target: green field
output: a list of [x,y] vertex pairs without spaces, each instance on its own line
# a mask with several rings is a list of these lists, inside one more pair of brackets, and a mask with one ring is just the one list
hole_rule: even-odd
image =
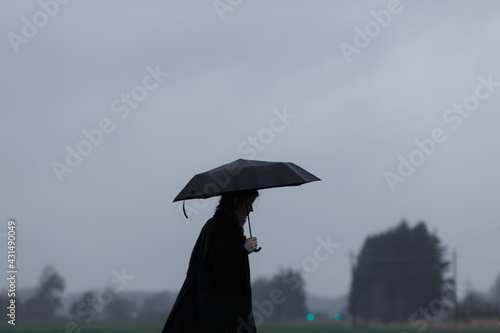
[[[136,333],[157,333],[161,332],[163,324],[140,324],[136,323],[132,324],[94,323],[88,324],[80,323],[72,329],[65,330],[65,322],[60,323],[20,323],[15,326],[9,325],[4,323],[0,324],[0,332],[39,333]],[[356,329],[341,327],[337,325],[318,325],[312,324],[292,325],[264,325],[258,328],[258,333],[357,333],[398,333],[405,332],[410,333],[417,332],[417,328],[408,328],[404,329],[390,328],[360,328]],[[432,329],[428,328],[423,332],[428,333],[453,333],[499,332],[499,330],[489,329],[463,329],[458,330],[448,329]]]

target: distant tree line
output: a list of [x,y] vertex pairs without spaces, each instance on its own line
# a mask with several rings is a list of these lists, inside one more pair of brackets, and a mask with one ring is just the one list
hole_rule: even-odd
[[[124,322],[129,321],[162,322],[166,320],[176,298],[176,294],[168,292],[160,292],[144,297],[142,293],[124,292],[117,294],[111,294],[104,291],[86,291],[71,304],[69,309],[69,317],[61,316],[62,294],[65,286],[64,279],[51,266],[44,269],[35,292],[28,298],[22,302],[16,296],[16,303],[18,310],[17,319],[21,321],[34,321],[73,320],[77,323],[82,324],[98,321],[117,321]],[[306,313],[304,282],[299,272],[292,270],[282,270],[271,278],[259,278],[253,285],[253,305],[256,322],[280,322],[305,317]],[[6,308],[8,300],[7,293],[1,293],[0,298],[0,304]]]
[[[132,293],[113,294],[108,292],[87,291],[82,294],[80,298],[71,305],[69,311],[71,318],[79,321],[89,323],[95,320],[122,321],[139,320],[151,322],[165,320],[175,300],[175,295],[168,292],[161,292],[148,296],[140,305]],[[21,302],[18,291],[16,298],[16,307],[18,311],[15,317],[20,321],[50,321],[71,319],[59,314],[62,306],[62,295],[65,285],[63,277],[51,267],[46,267],[43,271],[39,280],[39,284],[32,295]],[[6,309],[8,302],[7,293],[3,292],[0,296],[0,305]]]
[[[453,279],[445,277],[449,264],[445,259],[445,250],[436,234],[429,233],[423,221],[411,229],[403,220],[399,225],[385,232],[367,237],[353,267],[353,273],[349,295],[348,312],[352,319],[363,319],[387,322],[393,321],[404,322],[423,328],[427,322],[444,319],[458,319],[465,322],[477,318],[500,318],[500,274],[488,294],[482,294],[469,289],[461,300],[457,300]],[[161,322],[165,321],[176,299],[176,294],[165,292],[150,294],[127,292],[109,295],[102,291],[88,291],[83,293],[65,310],[74,321],[89,323],[94,320],[105,321],[134,321]],[[305,318],[307,312],[304,279],[299,271],[289,269],[280,271],[270,278],[260,278],[254,281],[252,288],[253,298],[253,310],[256,323],[281,322]],[[21,302],[16,296],[17,319],[21,321],[38,320],[70,319],[62,314],[62,296],[65,286],[64,279],[50,266],[43,270],[36,290]],[[7,293],[3,291],[0,295],[0,306],[6,308],[8,303]]]
[[487,294],[480,293],[470,288],[467,291],[464,298],[459,302],[458,312],[459,318],[465,322],[468,322],[473,319],[483,318],[486,319],[491,319],[495,318],[500,319],[500,275],[498,275],[492,286]]

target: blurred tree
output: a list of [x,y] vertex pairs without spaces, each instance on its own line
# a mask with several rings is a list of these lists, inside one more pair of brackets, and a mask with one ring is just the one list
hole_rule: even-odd
[[103,311],[103,305],[97,300],[95,292],[90,291],[86,291],[88,292],[83,293],[80,299],[76,301],[71,305],[70,310],[70,314],[76,317],[82,317],[88,323],[94,320],[97,312]]
[[495,307],[486,295],[480,293],[473,290],[468,290],[464,298],[460,303],[459,310],[459,314],[460,318],[466,322],[468,322],[472,319],[481,318],[494,318],[496,315],[496,311]]
[[440,241],[437,236],[429,233],[423,222],[418,223],[413,229],[409,228],[406,222],[402,221],[397,227],[381,234],[371,236],[366,239],[353,270],[349,300],[349,312],[362,318],[386,321],[407,321],[410,315],[422,308],[427,307],[432,300],[439,300],[445,281],[443,276],[448,267],[449,263],[443,260],[444,248],[440,246]]
[[55,318],[55,310],[62,304],[58,294],[64,290],[64,279],[51,267],[46,267],[43,271],[40,280],[40,284],[37,288],[37,290],[33,298],[27,300],[20,309],[21,313],[20,317],[27,319],[48,320]]
[[252,284],[252,298],[254,301],[257,300],[261,301],[262,300],[268,299],[270,296],[270,292],[272,291],[272,287],[270,279],[265,277],[258,277]]
[[[7,295],[8,295],[8,291],[6,290],[2,290],[0,296],[0,308],[5,309],[9,306],[9,303],[10,301]],[[18,307],[18,304],[16,304],[16,307]],[[16,302],[18,302],[17,299]]]
[[295,270],[289,269],[287,270],[280,270],[278,274],[274,275],[271,279],[264,278],[260,278],[255,281],[252,286],[254,316],[256,316],[256,322],[259,322],[259,319],[272,322],[283,322],[298,319],[304,319],[307,313],[306,304],[306,294],[304,288],[304,281],[301,274]]
[[493,306],[494,306],[497,318],[500,319],[500,275],[498,275],[492,287],[490,292],[492,300]]
[[139,312],[138,317],[139,320],[150,322],[163,322],[167,319],[170,312],[176,299],[176,296],[169,292],[160,292],[162,293],[157,293],[147,298]]
[[133,299],[120,296],[116,295],[113,295],[113,299],[105,307],[105,312],[110,320],[115,321],[129,321],[137,318],[138,314],[136,303]]
[[286,321],[294,319],[303,319],[307,315],[305,286],[303,278],[300,272],[292,269],[285,270],[280,270],[279,274],[275,275],[271,281],[271,283],[276,290],[284,292],[281,299],[284,303],[277,305],[276,316],[277,321]]

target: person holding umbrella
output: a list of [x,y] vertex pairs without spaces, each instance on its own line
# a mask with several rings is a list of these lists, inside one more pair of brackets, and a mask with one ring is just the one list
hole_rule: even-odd
[[[202,229],[192,252],[186,278],[163,329],[162,333],[257,333],[252,312],[251,288],[248,255],[261,250],[257,245],[257,238],[252,236],[249,213],[253,211],[253,202],[259,195],[258,190],[264,189],[298,185],[321,180],[292,162],[273,162],[240,159],[194,176],[173,201],[208,198],[221,195],[221,199],[213,217],[207,221]],[[247,219],[250,237],[245,237],[243,227]],[[185,206],[183,206],[184,214],[187,218]]]
[[244,333],[252,333],[256,332],[252,311],[252,305],[250,275],[248,255],[257,250],[257,238],[245,238],[243,228],[249,213],[253,211],[253,203],[259,195],[258,190],[244,190],[223,193],[213,217],[207,221],[202,229],[192,252],[185,281],[163,329],[162,333]]

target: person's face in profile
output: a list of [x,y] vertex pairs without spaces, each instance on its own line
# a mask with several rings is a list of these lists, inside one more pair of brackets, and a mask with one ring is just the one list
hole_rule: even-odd
[[253,204],[256,198],[257,197],[250,197],[252,198],[248,198],[246,201],[244,200],[235,199],[235,203],[236,209],[241,215],[246,217],[247,215],[247,213],[249,213],[253,211]]

